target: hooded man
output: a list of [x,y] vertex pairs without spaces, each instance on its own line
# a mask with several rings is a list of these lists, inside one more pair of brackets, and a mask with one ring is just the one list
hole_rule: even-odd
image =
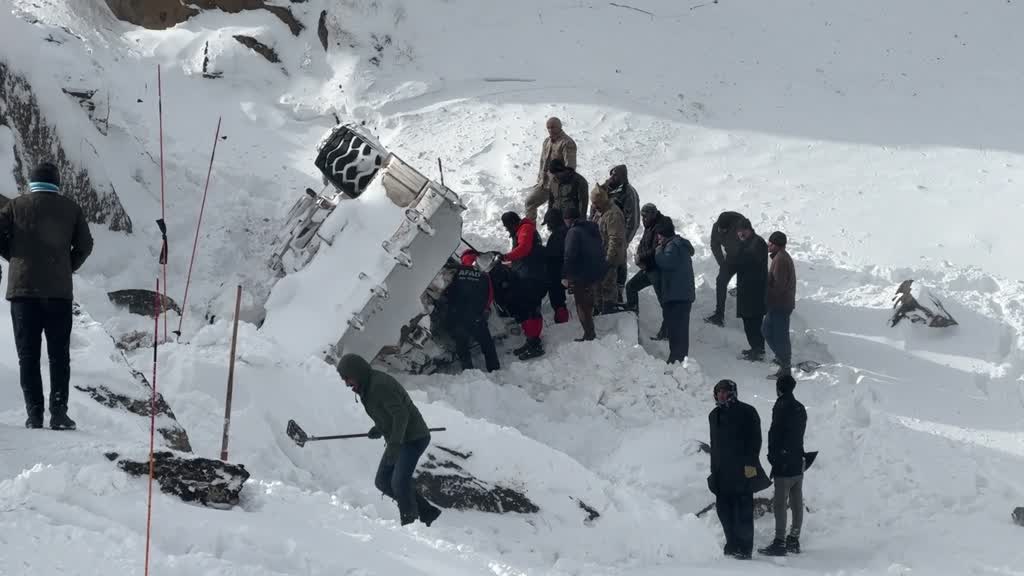
[[485,367],[488,372],[498,370],[500,366],[495,346],[488,327],[488,318],[493,298],[493,289],[488,276],[476,268],[475,264],[478,254],[473,250],[467,250],[461,256],[460,265],[455,268],[455,274],[445,291],[447,317],[446,323],[455,342],[456,353],[464,370],[474,369],[469,343],[471,337],[478,342],[485,360]]
[[548,289],[548,281],[544,245],[536,229],[535,221],[529,218],[522,219],[514,212],[507,212],[502,215],[502,222],[512,240],[512,250],[501,258],[504,264],[508,264],[514,273],[515,283],[514,289],[509,291],[512,297],[510,311],[521,326],[526,339],[525,344],[513,352],[522,360],[538,357],[544,354],[541,338],[543,323],[541,312],[541,304]]
[[670,364],[683,361],[688,355],[690,314],[695,296],[695,285],[692,261],[694,249],[690,242],[676,234],[673,223],[659,223],[656,232],[657,247],[655,257],[660,272],[659,277],[663,320],[662,324],[669,340],[670,353],[667,362]]
[[550,162],[548,170],[552,178],[550,186],[551,192],[548,204],[548,209],[554,208],[563,211],[570,206],[575,206],[584,214],[588,205],[588,181],[573,169],[567,166],[561,158],[555,158]]
[[597,220],[605,252],[605,261],[608,266],[608,270],[596,294],[596,307],[599,313],[609,313],[614,312],[618,304],[617,269],[626,263],[625,220],[622,211],[610,198],[607,189],[601,185],[596,185],[591,192],[591,202],[595,208],[592,220]]
[[[609,197],[624,213],[626,231],[625,242],[626,248],[630,245],[638,230],[641,219],[639,197],[637,192],[628,180],[628,170],[626,165],[618,165],[610,169],[610,174],[604,185],[609,192]],[[628,267],[625,263],[617,268],[617,280],[619,291],[619,301],[621,301],[627,279]]]
[[564,221],[564,216],[561,210],[557,208],[549,208],[545,214],[544,223],[549,232],[545,248],[546,262],[546,268],[548,279],[548,295],[550,304],[554,312],[554,323],[559,324],[569,322],[569,312],[566,306],[566,292],[562,282],[563,277],[562,272],[564,257],[564,247],[566,234],[568,230]]
[[562,269],[563,283],[574,295],[578,316],[584,335],[576,341],[590,341],[596,338],[594,322],[594,292],[598,284],[605,275],[607,267],[604,256],[604,250],[598,225],[591,221],[584,220],[579,210],[572,206],[564,212],[564,221],[567,229]]
[[729,282],[736,273],[735,266],[735,260],[740,244],[737,234],[739,224],[746,219],[742,214],[735,212],[722,212],[713,226],[710,239],[710,247],[719,267],[719,271],[716,281],[716,305],[715,312],[704,321],[719,326],[724,326],[724,312]]
[[340,359],[337,370],[342,379],[358,395],[367,414],[374,423],[368,434],[371,439],[385,437],[386,445],[375,479],[375,485],[383,494],[395,500],[399,508],[402,526],[413,523],[417,518],[428,526],[440,516],[441,511],[429,503],[416,489],[413,475],[419,459],[430,443],[431,435],[419,411],[403,387],[392,377],[382,372],[372,369],[365,359],[355,354],[346,354]]
[[40,369],[41,336],[45,333],[49,360],[50,386],[50,427],[55,430],[74,430],[77,424],[67,415],[70,377],[70,342],[73,320],[73,274],[83,265],[93,249],[93,240],[83,212],[75,201],[60,194],[61,177],[57,166],[43,162],[31,172],[28,193],[12,198],[0,210],[0,255],[10,263],[7,291],[20,370],[20,380],[27,412],[26,428],[42,429],[44,413],[43,385]]
[[575,171],[576,163],[577,146],[573,139],[564,132],[561,120],[556,117],[550,117],[546,123],[547,137],[543,142],[537,182],[528,195],[525,203],[526,217],[536,221],[538,208],[549,201],[554,191],[554,183],[549,168],[552,161],[557,159],[561,161],[562,165]]
[[771,259],[767,282],[766,313],[762,330],[767,343],[774,353],[780,367],[776,377],[791,373],[791,364],[792,360],[790,335],[789,331],[791,315],[795,307],[796,278],[795,269],[792,259],[786,250],[787,238],[782,231],[774,231],[769,238],[768,249]]
[[[654,204],[648,203],[641,208],[640,213],[644,228],[635,256],[635,263],[640,270],[626,283],[626,308],[638,313],[639,292],[652,285],[660,305],[661,299],[657,265],[655,259],[656,245],[656,230],[658,226],[667,224],[672,226],[672,219],[662,214]],[[655,339],[660,339],[665,337],[663,324]]]
[[753,494],[767,488],[771,483],[764,471],[759,460],[762,439],[759,416],[755,408],[738,400],[736,383],[730,380],[721,380],[714,387],[715,408],[709,413],[711,460],[711,472],[708,478],[709,489],[716,497],[716,508],[726,539],[724,553],[739,559],[748,559],[752,557],[754,535]]
[[[800,553],[799,537],[801,532],[803,507],[802,492],[802,483],[805,466],[804,438],[807,419],[805,407],[793,397],[796,381],[790,374],[784,374],[777,379],[776,384],[778,398],[774,405],[768,443],[768,460],[772,467],[771,475],[774,479],[775,493],[773,501],[776,525],[774,542],[758,551],[762,554],[773,556],[784,556],[788,553]],[[787,536],[787,502],[791,508],[793,520],[791,529]]]
[[765,241],[755,233],[749,220],[744,218],[737,226],[737,236],[740,242],[734,262],[737,279],[737,316],[742,319],[746,335],[750,348],[742,352],[742,358],[751,361],[763,361],[765,350],[765,338],[762,332],[762,326],[766,308],[766,298],[768,271],[768,247]]

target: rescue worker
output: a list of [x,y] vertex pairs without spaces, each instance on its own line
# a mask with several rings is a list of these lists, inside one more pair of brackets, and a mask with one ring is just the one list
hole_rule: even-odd
[[537,182],[528,194],[525,203],[526,217],[532,219],[536,222],[538,208],[542,205],[549,202],[553,192],[553,179],[549,168],[553,160],[560,160],[562,165],[575,171],[577,147],[575,141],[564,132],[561,120],[556,117],[551,117],[546,121],[547,138],[543,141]]
[[545,247],[546,263],[546,270],[548,278],[548,299],[554,313],[554,323],[559,324],[569,322],[569,312],[566,305],[566,289],[562,284],[562,272],[564,257],[564,247],[567,230],[562,211],[556,208],[551,208],[545,213],[544,224],[548,228],[549,234]]
[[740,242],[737,234],[739,223],[746,219],[741,213],[728,211],[721,213],[712,228],[710,240],[710,248],[719,267],[719,271],[716,280],[716,303],[715,312],[704,321],[719,326],[724,326],[724,314],[729,282],[736,273],[735,268],[735,258],[737,254]]
[[578,317],[584,334],[575,341],[591,341],[597,337],[594,323],[595,291],[601,281],[605,277],[607,268],[604,257],[604,250],[598,225],[594,222],[583,219],[582,214],[576,207],[569,207],[564,214],[564,221],[568,230],[565,241],[564,259],[562,267],[563,283],[574,295]]
[[473,250],[466,250],[461,257],[461,263],[455,270],[455,274],[445,292],[447,319],[446,323],[455,342],[457,355],[464,370],[474,369],[469,341],[473,339],[479,344],[484,358],[487,372],[498,370],[500,366],[495,346],[488,327],[488,318],[493,300],[493,290],[488,276],[476,268],[475,264],[478,254]]
[[617,268],[626,263],[625,226],[625,220],[621,209],[612,202],[605,187],[601,185],[596,185],[591,192],[591,201],[595,208],[594,219],[598,224],[605,252],[605,261],[608,267],[606,274],[599,287],[595,296],[596,308],[599,314],[613,313],[619,310],[617,280]]
[[524,345],[513,351],[522,361],[544,355],[541,337],[544,322],[541,313],[541,303],[548,290],[545,252],[543,243],[536,229],[535,221],[530,218],[521,218],[516,212],[507,212],[502,215],[502,222],[512,240],[512,250],[502,257],[502,263],[510,267],[514,275],[514,288],[511,292],[510,312],[521,325],[526,341]]

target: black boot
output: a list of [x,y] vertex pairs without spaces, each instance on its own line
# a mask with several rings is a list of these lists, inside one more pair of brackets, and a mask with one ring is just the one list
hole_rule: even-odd
[[31,414],[27,419],[25,423],[26,428],[31,429],[41,429],[43,426],[43,419],[42,415],[35,416]]
[[787,552],[787,548],[786,541],[776,538],[769,546],[759,549],[758,552],[763,555],[768,556],[786,556]]
[[51,413],[50,426],[52,430],[76,430],[76,422],[69,418],[65,412],[59,412],[57,413]]
[[800,554],[801,550],[798,536],[788,535],[785,541],[785,548],[788,553],[796,554]]
[[710,316],[705,318],[704,321],[707,323],[722,327],[724,326],[724,314],[715,313]]
[[528,338],[525,343],[521,346],[513,350],[513,354],[517,356],[521,354],[527,350],[530,346],[530,341]]
[[436,507],[432,506],[421,510],[419,518],[427,527],[430,527],[433,522],[441,515],[442,511]]
[[415,515],[401,515],[401,525],[404,526],[411,524],[419,518]]
[[526,360],[538,357],[544,355],[545,352],[540,338],[532,338],[528,340],[526,349],[517,356],[521,360]]

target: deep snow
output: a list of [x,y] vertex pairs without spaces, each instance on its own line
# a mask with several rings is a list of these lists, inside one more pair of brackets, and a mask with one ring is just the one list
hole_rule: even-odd
[[[913,0],[898,4],[629,2],[655,16],[601,3],[354,0],[289,4],[308,27],[297,39],[268,13],[204,14],[170,31],[144,31],[113,20],[101,1],[5,0],[0,15],[1,57],[33,83],[47,117],[57,118],[66,147],[82,164],[112,180],[137,229],[132,238],[97,229],[97,249],[76,280],[76,295],[95,322],[76,333],[73,348],[74,384],[129,385],[107,334],[152,329],[151,320],[126,315],[105,301],[107,290],[152,286],[157,270],[159,199],[155,66],[163,65],[171,295],[180,299],[216,118],[225,117],[181,343],[161,348],[159,385],[201,456],[218,456],[234,284],[246,286],[245,318],[254,318],[268,284],[264,258],[281,217],[306,185],[318,188],[311,149],[338,116],[365,121],[385,145],[429,175],[440,155],[449,185],[464,196],[469,240],[490,248],[506,246],[497,216],[522,205],[518,190],[533,182],[545,117],[557,113],[580,146],[580,171],[594,184],[611,165],[625,161],[644,202],[657,202],[697,247],[698,301],[693,313],[691,362],[665,374],[665,345],[648,339],[659,322],[651,294],[644,294],[639,326],[625,316],[601,319],[599,343],[574,344],[575,325],[547,327],[548,356],[525,364],[504,355],[502,372],[403,378],[430,423],[449,427],[433,443],[475,453],[472,472],[488,480],[522,486],[544,511],[534,516],[447,512],[433,528],[400,529],[393,505],[376,494],[371,478],[382,446],[367,440],[294,446],[282,433],[290,417],[315,434],[364,431],[370,423],[330,367],[312,356],[292,325],[241,326],[230,456],[253,473],[239,509],[226,512],[187,506],[162,494],[154,497],[154,574],[615,574],[740,573],[1018,575],[1024,560],[1009,513],[1024,497],[1024,363],[1021,355],[1023,272],[1010,234],[1022,214],[1016,192],[1024,143],[1012,119],[1020,116],[1020,4]],[[706,244],[710,223],[723,208],[741,210],[764,236],[779,227],[789,234],[800,283],[793,325],[795,357],[824,363],[818,373],[801,376],[796,395],[809,407],[807,446],[822,453],[807,477],[804,556],[747,565],[720,558],[720,529],[713,516],[691,516],[711,501],[696,440],[706,440],[711,385],[723,376],[739,381],[741,397],[757,406],[766,433],[774,394],[767,367],[735,361],[744,339],[736,319],[720,330],[698,321],[710,312],[715,268]],[[0,574],[141,572],[146,482],[127,478],[101,455],[109,449],[144,458],[148,422],[116,414],[73,391],[71,409],[81,428],[73,434],[25,432],[10,325],[5,302],[0,305],[0,366],[8,384],[0,390]],[[960,326],[944,330],[886,325],[895,286],[910,277],[944,299]],[[78,105],[59,91],[66,83],[98,87],[111,97],[111,135],[100,137]],[[250,34],[275,47],[283,62],[274,66],[233,41],[233,34]],[[325,57],[316,37],[316,17],[327,7],[334,44]],[[224,78],[202,79],[202,52],[208,41],[212,64]],[[573,498],[583,499],[603,515],[589,526]],[[135,367],[149,374],[151,350],[131,354]],[[770,541],[773,523],[757,521],[757,545]],[[293,302],[297,318],[308,318],[316,302]]]

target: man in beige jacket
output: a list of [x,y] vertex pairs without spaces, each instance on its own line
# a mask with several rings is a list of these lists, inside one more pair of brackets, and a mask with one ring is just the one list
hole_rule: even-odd
[[548,202],[555,184],[554,177],[549,171],[550,161],[559,158],[567,168],[575,170],[577,147],[573,139],[564,132],[559,118],[552,117],[547,120],[546,127],[549,135],[544,141],[540,161],[537,183],[527,196],[525,203],[526,218],[537,219],[537,211],[540,206]]
[[590,197],[591,204],[594,208],[594,219],[598,224],[605,252],[605,259],[608,270],[599,286],[595,300],[596,309],[601,313],[613,312],[618,301],[617,269],[626,263],[626,233],[625,218],[623,212],[610,198],[608,189],[599,184],[592,189]]

